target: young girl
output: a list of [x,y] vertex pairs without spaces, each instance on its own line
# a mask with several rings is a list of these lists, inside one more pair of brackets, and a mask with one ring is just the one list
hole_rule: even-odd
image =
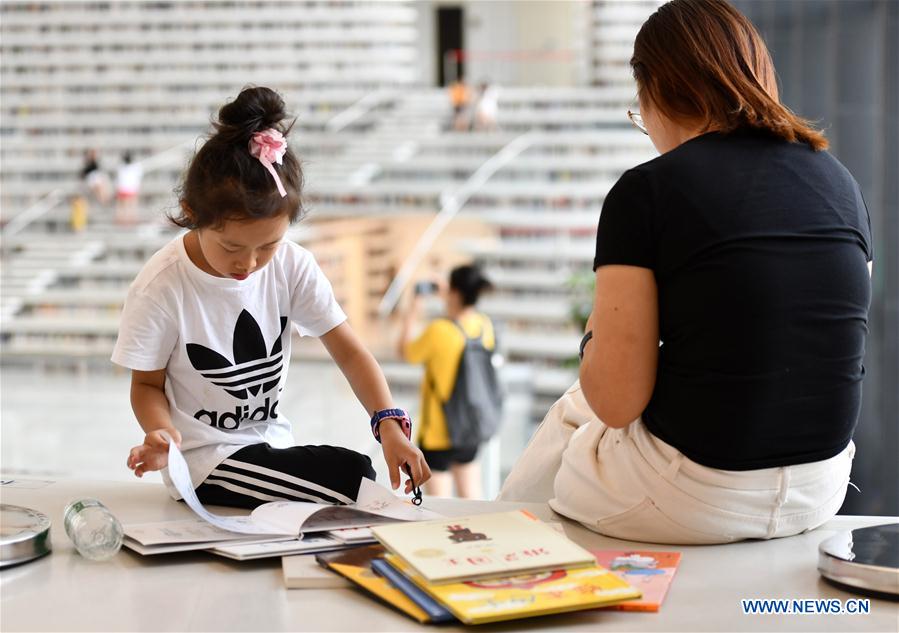
[[[260,87],[247,89],[220,110],[215,134],[198,151],[185,174],[180,198],[181,212],[171,220],[190,231],[174,239],[149,260],[129,290],[112,361],[132,370],[131,401],[135,416],[146,434],[143,444],[132,449],[127,463],[137,476],[167,467],[168,435],[182,448],[199,498],[205,503],[249,507],[280,499],[338,503],[354,502],[362,477],[376,478],[369,457],[351,450],[329,446],[294,446],[290,423],[277,405],[286,382],[291,345],[290,323],[295,324],[303,336],[319,336],[371,417],[371,430],[382,445],[393,489],[399,488],[402,468],[411,478],[404,487],[407,493],[431,476],[421,452],[410,442],[411,422],[406,412],[392,407],[391,395],[381,369],[350,328],[328,282],[310,253],[284,237],[289,225],[301,217],[302,174],[299,161],[287,146],[283,100],[272,89]],[[173,497],[179,498],[164,470],[163,477]]]

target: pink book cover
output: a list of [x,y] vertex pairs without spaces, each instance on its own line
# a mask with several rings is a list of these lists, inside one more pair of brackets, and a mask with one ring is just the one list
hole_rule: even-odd
[[660,551],[613,550],[591,550],[600,565],[610,570],[643,594],[641,599],[628,601],[605,608],[617,610],[655,612],[659,610],[673,579],[681,557],[681,552]]

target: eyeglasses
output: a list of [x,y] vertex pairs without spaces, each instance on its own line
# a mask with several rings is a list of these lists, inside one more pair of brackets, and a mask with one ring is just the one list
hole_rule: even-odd
[[627,112],[627,116],[633,125],[644,134],[648,135],[648,132],[643,121],[642,115],[637,111],[636,112],[629,109]]

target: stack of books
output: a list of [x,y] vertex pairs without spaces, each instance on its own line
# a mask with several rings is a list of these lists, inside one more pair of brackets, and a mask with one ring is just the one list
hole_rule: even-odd
[[344,552],[317,554],[318,562],[420,622],[441,622],[458,620],[466,624],[478,624],[615,605],[641,598],[641,592],[598,563],[596,557],[526,511],[516,511],[457,518],[375,526],[372,531],[380,544]]
[[[260,558],[306,554],[343,549],[375,541],[369,528],[336,529],[299,534],[268,535],[264,534],[253,535],[231,532],[211,525],[200,518],[140,524],[130,524],[125,526],[124,546],[140,554],[146,556],[201,550],[236,560],[250,560]],[[347,531],[352,533],[348,538]]]
[[260,505],[248,515],[232,516],[215,515],[199,505],[194,510],[199,516],[189,519],[125,525],[124,546],[145,556],[204,549],[214,554],[238,560],[305,554],[342,549],[375,542],[371,527],[380,524],[394,524],[400,521],[422,521],[442,516],[434,512],[414,505],[396,496],[390,490],[368,479],[363,478],[356,502],[352,505],[338,506],[319,503],[278,501]]

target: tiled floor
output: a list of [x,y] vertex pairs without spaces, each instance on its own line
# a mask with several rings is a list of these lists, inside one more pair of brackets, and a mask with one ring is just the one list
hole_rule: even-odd
[[[82,374],[4,369],[0,376],[0,467],[5,475],[52,479],[71,477],[111,480],[135,480],[124,464],[130,448],[142,441],[143,434],[132,413],[129,401],[129,376],[125,373],[114,374],[108,371]],[[381,482],[388,480],[379,447],[370,434],[367,417],[343,377],[334,366],[326,363],[294,363],[290,367],[290,374],[280,410],[290,417],[297,443],[334,444],[349,447],[371,456]],[[501,437],[501,453],[504,470],[508,470],[526,441],[531,429],[526,420],[526,404],[511,398],[507,403],[507,419]],[[397,404],[414,412],[418,406],[415,394],[396,394]],[[492,486],[488,480],[485,492],[493,495],[500,475],[496,471]],[[158,472],[144,476],[144,481],[161,482]]]

